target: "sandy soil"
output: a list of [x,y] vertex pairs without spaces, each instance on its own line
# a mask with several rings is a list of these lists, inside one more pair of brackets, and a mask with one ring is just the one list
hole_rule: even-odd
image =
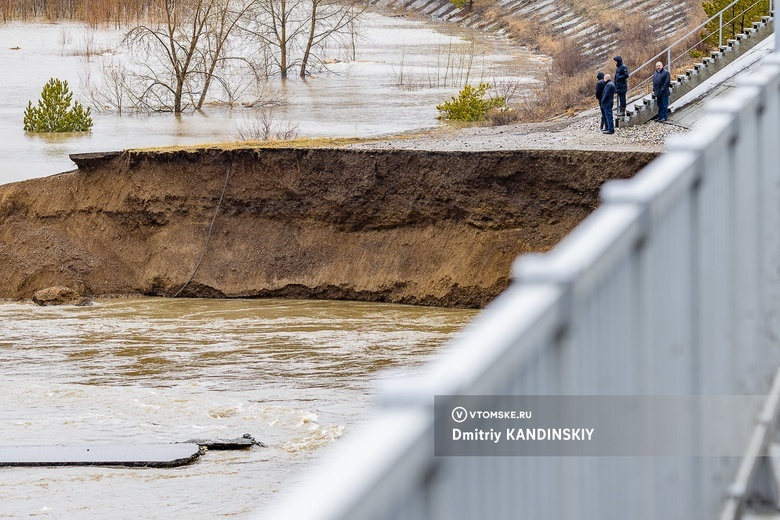
[[[609,179],[630,177],[657,155],[644,149],[619,153],[608,150],[571,150],[453,151],[306,149],[302,148],[125,152],[80,160],[77,172],[0,186],[0,298],[29,298],[39,289],[65,285],[86,296],[131,293],[212,297],[282,297],[344,299],[471,307],[483,306],[507,286],[511,262],[521,253],[548,250],[597,206],[600,186]],[[520,127],[459,132],[486,148],[524,136]],[[446,133],[402,139],[403,143],[471,148]],[[374,142],[375,149],[395,140]]]

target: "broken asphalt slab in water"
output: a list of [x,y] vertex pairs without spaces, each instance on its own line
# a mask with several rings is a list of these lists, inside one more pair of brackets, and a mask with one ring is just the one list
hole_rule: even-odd
[[207,450],[245,450],[254,446],[267,447],[264,443],[257,441],[248,433],[240,438],[215,440],[192,440],[182,443],[169,443],[116,445],[112,444],[80,445],[18,446],[0,446],[0,467],[67,466],[110,466],[163,468],[181,466],[191,463]]
[[232,439],[209,440],[205,439],[192,439],[185,442],[188,443],[194,443],[211,450],[219,451],[222,450],[239,450],[248,449],[256,445],[262,447],[267,447],[267,445],[262,442],[256,440],[252,435],[247,433],[240,438]]
[[42,446],[14,446],[0,447],[0,466],[28,467],[33,466],[114,466],[137,467],[173,467],[188,464],[201,455],[201,446],[194,443],[168,444],[106,445],[64,445]]

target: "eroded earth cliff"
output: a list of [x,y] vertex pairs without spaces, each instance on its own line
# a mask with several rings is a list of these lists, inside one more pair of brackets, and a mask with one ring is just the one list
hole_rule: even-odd
[[608,179],[630,177],[655,157],[656,153],[579,151],[450,152],[322,149],[204,149],[163,152],[146,151],[77,156],[78,171],[0,186],[0,298],[30,298],[38,290],[53,286],[70,286],[83,295],[135,294],[216,297],[283,297],[349,299],[449,306],[481,307],[507,286],[511,261],[523,252],[548,250],[598,205],[599,187]]

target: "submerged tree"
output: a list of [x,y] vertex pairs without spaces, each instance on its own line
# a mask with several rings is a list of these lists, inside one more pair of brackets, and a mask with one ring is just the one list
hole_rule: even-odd
[[305,77],[310,63],[318,58],[316,49],[327,41],[346,34],[352,34],[357,19],[367,6],[363,0],[340,1],[330,0],[257,0],[254,5],[253,14],[244,27],[245,31],[257,38],[262,46],[272,50],[271,59],[281,78],[287,78],[291,69],[299,65],[299,77]]
[[356,1],[350,2],[337,2],[333,0],[311,0],[308,23],[308,32],[303,49],[299,74],[302,79],[306,76],[309,63],[314,58],[318,57],[313,54],[315,48],[327,40],[346,32],[353,36],[355,22],[358,17],[366,8],[368,4],[361,4]]
[[219,65],[232,58],[226,54],[230,47],[229,42],[238,23],[246,13],[251,3],[225,0],[161,0],[158,17],[162,22],[156,25],[140,25],[132,29],[125,37],[126,44],[132,49],[140,71],[133,71],[127,86],[136,105],[153,110],[169,110],[178,114],[190,106],[195,109],[201,109],[207,98],[210,88],[215,81],[229,89],[230,82],[218,74]]
[[90,114],[90,107],[84,108],[78,101],[72,102],[73,94],[69,90],[67,81],[51,78],[44,86],[37,106],[33,106],[30,100],[24,114],[24,130],[30,132],[44,133],[53,132],[76,132],[89,131],[93,124]]
[[356,20],[366,7],[365,0],[152,0],[155,10],[148,17],[156,22],[136,26],[125,35],[123,44],[128,47],[127,58],[123,63],[109,63],[104,69],[100,86],[91,83],[89,77],[84,78],[90,98],[98,109],[168,111],[178,114],[188,109],[199,110],[208,102],[223,94],[230,105],[252,85],[260,85],[275,70],[285,79],[293,66],[300,66],[300,76],[305,77],[311,64],[320,60],[326,45],[339,37],[350,36],[353,47]]

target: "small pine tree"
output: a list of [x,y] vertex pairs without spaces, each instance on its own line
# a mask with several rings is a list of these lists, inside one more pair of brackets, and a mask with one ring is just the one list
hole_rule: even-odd
[[468,122],[474,122],[486,119],[488,110],[495,108],[500,108],[506,105],[505,98],[501,97],[484,99],[483,97],[491,86],[489,83],[481,83],[475,88],[467,84],[459,93],[458,97],[452,97],[451,100],[436,106],[440,113],[439,119],[444,119]]
[[47,132],[76,132],[89,131],[93,124],[90,115],[91,111],[89,107],[85,108],[77,101],[71,106],[73,94],[69,90],[67,81],[51,78],[44,86],[39,101],[35,108],[30,100],[24,114],[24,130],[28,132],[42,133]]

